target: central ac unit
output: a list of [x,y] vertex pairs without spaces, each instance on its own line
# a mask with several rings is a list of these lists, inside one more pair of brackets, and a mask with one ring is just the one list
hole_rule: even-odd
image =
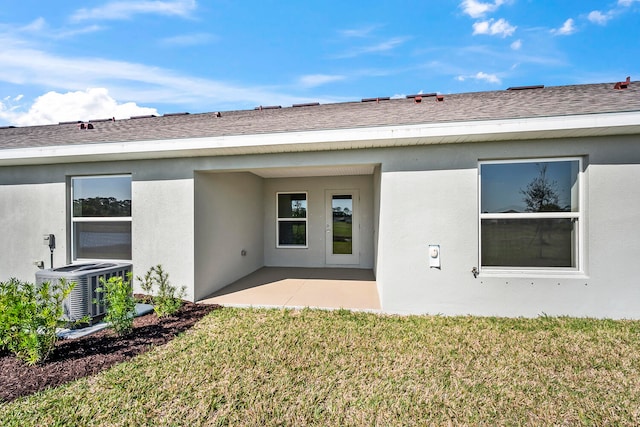
[[105,262],[101,263],[72,264],[67,266],[43,270],[36,272],[36,284],[41,284],[45,282],[56,283],[61,279],[77,284],[63,303],[64,314],[62,320],[71,321],[76,321],[88,316],[93,320],[104,315],[106,311],[104,293],[95,291],[101,286],[100,279],[107,280],[111,277],[118,276],[126,279],[128,274],[132,272],[132,265],[128,263]]

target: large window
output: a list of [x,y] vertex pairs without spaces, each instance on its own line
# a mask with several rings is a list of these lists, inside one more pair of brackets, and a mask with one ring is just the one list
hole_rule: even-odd
[[277,193],[277,247],[307,247],[307,193]]
[[579,192],[581,159],[542,159],[542,160],[483,162],[479,166],[480,180],[480,262],[482,270],[515,270],[519,269],[536,270],[579,270],[579,247],[581,231],[581,214]]
[[131,175],[114,175],[112,176],[98,176],[76,177],[71,178],[72,220],[71,240],[73,260],[84,259],[98,259],[131,260]]

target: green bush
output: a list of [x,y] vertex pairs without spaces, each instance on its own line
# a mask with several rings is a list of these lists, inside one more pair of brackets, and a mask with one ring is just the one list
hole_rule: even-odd
[[[151,296],[151,302],[154,306],[154,311],[158,317],[162,317],[171,315],[177,312],[182,305],[182,298],[184,297],[186,288],[184,286],[178,291],[177,287],[170,284],[168,277],[168,273],[165,272],[160,264],[150,268],[143,277],[136,277],[140,282],[140,286],[142,290]],[[157,286],[157,292],[154,296],[154,290]]]
[[122,277],[118,276],[112,276],[107,280],[100,278],[101,287],[95,290],[104,294],[106,305],[106,313],[105,320],[110,323],[110,327],[115,331],[117,335],[124,335],[131,332],[133,328],[133,321],[135,314],[135,301],[131,281],[131,273],[128,273],[126,280]]
[[0,346],[12,352],[19,358],[28,364],[33,365],[46,359],[54,347],[57,340],[56,329],[60,322],[63,315],[63,301],[70,293],[76,284],[62,279],[54,284],[47,282],[36,285],[13,278],[6,282],[0,282]]

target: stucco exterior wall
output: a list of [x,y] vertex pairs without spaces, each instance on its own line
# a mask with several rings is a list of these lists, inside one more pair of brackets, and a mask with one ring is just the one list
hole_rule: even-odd
[[[43,260],[48,268],[49,251],[42,241],[42,234],[56,233],[55,266],[71,262],[68,244],[68,180],[70,176],[122,173],[132,173],[134,273],[138,276],[154,264],[162,263],[174,284],[189,286],[188,299],[198,299],[262,266],[325,267],[325,190],[359,189],[361,217],[361,268],[374,268],[384,312],[460,315],[537,316],[541,314],[622,318],[640,318],[640,281],[635,270],[640,253],[640,140],[639,136],[619,136],[483,143],[452,144],[297,154],[291,153],[238,156],[0,168],[0,232],[3,237],[0,260],[0,281],[12,276],[31,281],[35,279],[34,261]],[[478,160],[531,159],[551,157],[579,157],[583,159],[582,194],[583,200],[582,271],[569,274],[482,274],[474,279],[470,269],[479,266]],[[309,249],[277,249],[275,242],[275,193],[284,191],[307,191],[309,196]],[[251,173],[251,169],[319,166],[359,163],[377,165],[373,175],[263,179]],[[428,268],[428,244],[441,246],[442,269]]]
[[[264,244],[265,266],[327,267],[325,259],[326,219],[325,190],[341,190],[358,189],[360,197],[359,209],[360,213],[360,261],[358,265],[347,265],[352,268],[373,268],[374,252],[373,241],[374,237],[373,180],[371,175],[356,176],[318,177],[265,179],[264,191]],[[276,248],[276,192],[308,192],[308,248]]]
[[263,194],[263,179],[251,173],[246,172],[226,173],[210,173],[198,172],[195,177],[195,294],[195,299],[201,299],[263,266],[264,258],[263,249],[264,245],[263,220],[264,213]]
[[66,264],[67,241],[66,236],[66,187],[64,182],[48,182],[24,184],[8,184],[0,177],[0,236],[2,236],[0,263],[0,281],[4,281],[13,276],[23,281],[34,282],[38,268],[33,262],[43,261],[46,268],[50,268],[50,248],[43,243],[43,234],[54,234],[56,238],[56,248],[54,252],[54,266],[60,266]]
[[[404,149],[405,162],[392,160],[399,157],[390,153],[382,163],[379,265],[378,278],[383,310],[392,312],[458,315],[538,316],[543,314],[606,317],[640,317],[640,287],[633,268],[640,256],[640,170],[640,145],[635,137],[589,138],[510,143],[468,144],[444,147],[420,147]],[[475,279],[470,270],[478,265],[478,160],[561,157],[580,156],[584,161],[583,188],[583,271],[569,274],[534,274],[514,272],[499,274],[481,274]],[[428,268],[428,244],[441,244],[442,269]]]
[[[186,286],[186,299],[194,299],[194,186],[193,179],[149,180],[136,180],[135,176],[132,185],[132,260],[136,276],[141,276],[152,266],[160,264],[169,275],[170,284],[178,287]],[[137,281],[135,281],[135,290],[140,291]]]
[[624,317],[635,318],[640,317],[640,279],[637,273],[637,266],[640,259],[640,163],[623,165],[615,164],[591,164],[588,169],[589,181],[589,199],[590,203],[588,243],[589,247],[588,262],[588,270],[589,282],[585,281],[584,292],[589,288],[590,298],[580,310],[586,314],[596,308],[606,316]]

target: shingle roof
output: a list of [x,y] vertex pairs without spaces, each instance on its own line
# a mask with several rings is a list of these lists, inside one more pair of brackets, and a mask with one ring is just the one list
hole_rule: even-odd
[[356,102],[290,107],[286,108],[221,112],[219,118],[217,113],[209,113],[140,118],[111,121],[100,121],[93,123],[93,129],[80,129],[77,123],[0,129],[0,149],[36,147],[107,142],[117,142],[195,138],[305,131],[345,129],[367,127],[409,125],[486,120],[493,120],[640,111],[640,82],[631,82],[626,89],[614,89],[614,83],[561,86],[519,90],[508,90],[444,95],[444,101],[438,101],[436,97],[424,96],[419,104],[412,99],[395,99],[365,102]]

